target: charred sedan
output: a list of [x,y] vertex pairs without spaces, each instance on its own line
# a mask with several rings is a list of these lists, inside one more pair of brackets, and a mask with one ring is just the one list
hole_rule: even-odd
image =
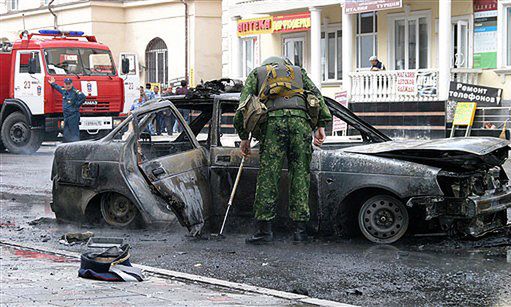
[[[327,127],[328,139],[322,148],[315,148],[311,165],[311,216],[310,229],[322,234],[353,235],[360,232],[369,240],[380,243],[393,243],[409,231],[440,231],[478,236],[507,224],[506,208],[511,207],[511,189],[502,165],[508,157],[508,141],[494,138],[456,138],[452,139],[392,141],[386,136],[331,99],[327,99],[327,103],[337,121],[345,122],[347,129],[342,136],[332,132],[332,126]],[[200,234],[206,222],[215,228],[225,211],[228,197],[241,159],[237,147],[240,142],[232,126],[232,116],[238,104],[239,94],[202,94],[194,96],[172,96],[172,103],[165,99],[151,103],[135,112],[104,139],[61,145],[56,149],[53,172],[53,210],[59,220],[92,221],[100,219],[113,226],[126,226],[142,223],[147,225],[166,224],[176,219],[194,235]],[[258,143],[253,143],[254,149],[246,164],[234,202],[232,222],[245,223],[251,215],[259,164]],[[184,130],[180,134],[171,136],[154,136],[147,133],[147,125],[162,111],[173,113]],[[289,220],[287,212],[287,193],[282,193],[278,213],[279,225],[285,225]],[[191,110],[191,123],[186,123],[175,107]],[[287,167],[285,165],[281,182],[281,190],[288,190]]]

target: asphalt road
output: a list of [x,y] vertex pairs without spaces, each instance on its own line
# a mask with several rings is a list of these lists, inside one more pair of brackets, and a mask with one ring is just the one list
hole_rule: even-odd
[[341,240],[318,239],[306,245],[293,245],[286,233],[277,233],[277,242],[268,246],[249,246],[243,243],[247,233],[229,233],[224,240],[199,240],[186,237],[186,231],[178,225],[170,225],[165,230],[124,230],[57,223],[49,206],[51,199],[50,173],[53,155],[53,147],[43,147],[37,154],[30,156],[0,154],[0,185],[1,189],[0,230],[1,238],[75,251],[85,250],[83,246],[67,246],[59,243],[60,238],[65,232],[92,231],[97,236],[123,237],[132,247],[132,262],[251,284],[280,290],[307,293],[311,296],[359,305],[469,305],[474,306],[511,305],[511,245],[502,245],[503,240],[511,241],[508,235],[493,236],[481,241],[460,241],[439,237],[416,238],[409,237],[394,245],[381,246],[369,243],[361,239]]

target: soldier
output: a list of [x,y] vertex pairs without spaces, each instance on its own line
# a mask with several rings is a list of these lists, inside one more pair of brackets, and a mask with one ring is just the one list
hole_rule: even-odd
[[[287,157],[289,169],[290,191],[290,202],[289,206],[290,216],[295,225],[294,242],[300,242],[307,241],[306,224],[310,218],[308,202],[310,181],[310,163],[312,155],[312,132],[315,128],[314,141],[315,146],[321,146],[326,137],[324,127],[332,118],[320,92],[306,74],[305,70],[290,63],[288,59],[280,57],[270,57],[263,62],[262,66],[253,70],[247,78],[240,99],[240,107],[234,116],[234,125],[241,139],[240,149],[243,155],[250,155],[249,133],[245,130],[244,115],[240,109],[243,102],[250,100],[251,95],[260,98],[267,109],[265,123],[259,123],[260,157],[260,168],[258,176],[254,207],[256,223],[256,230],[254,235],[246,239],[246,243],[253,244],[265,243],[273,241],[272,222],[276,214],[276,204],[279,193],[278,189],[284,158]],[[312,115],[307,93],[316,97],[316,107],[316,116]]]
[[69,77],[64,79],[64,88],[55,83],[55,78],[50,77],[49,82],[53,88],[57,90],[62,96],[63,102],[62,102],[64,122],[63,137],[63,142],[72,142],[80,140],[80,133],[79,129],[80,117],[80,107],[85,102],[86,96],[81,92],[75,88],[74,89],[72,81]]

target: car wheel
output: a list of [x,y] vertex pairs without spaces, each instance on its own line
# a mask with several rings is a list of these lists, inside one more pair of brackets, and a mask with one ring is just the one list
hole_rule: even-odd
[[113,193],[109,193],[104,195],[101,199],[101,214],[105,222],[109,225],[116,227],[125,227],[130,226],[135,223],[139,214],[138,210],[134,204],[127,198],[119,194]]
[[358,221],[360,229],[364,236],[369,240],[376,243],[382,243],[387,244],[395,242],[403,236],[407,230],[409,222],[409,218],[407,210],[403,203],[399,200],[393,197],[386,195],[377,195],[366,200],[361,207],[358,216]]
[[1,131],[1,140],[3,144],[8,150],[10,153],[19,154],[32,154],[38,150],[43,140],[42,132],[37,130],[32,130],[24,114],[20,112],[14,112],[7,116],[7,117],[3,123]]

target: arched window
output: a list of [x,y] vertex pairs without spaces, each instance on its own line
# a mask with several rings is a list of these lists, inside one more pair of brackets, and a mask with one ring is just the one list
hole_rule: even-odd
[[149,43],[146,48],[146,82],[155,82],[165,84],[167,84],[168,80],[168,51],[167,46],[164,41],[160,38],[153,38]]

